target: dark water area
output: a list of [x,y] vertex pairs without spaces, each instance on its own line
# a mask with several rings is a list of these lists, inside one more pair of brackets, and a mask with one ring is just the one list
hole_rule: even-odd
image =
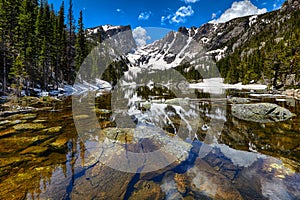
[[[167,87],[138,86],[119,88],[117,91],[94,98],[93,94],[66,98],[51,103],[37,104],[36,109],[4,114],[3,110],[10,110],[2,104],[0,122],[0,199],[300,199],[300,101],[286,97],[259,95],[262,91],[246,91],[228,90],[221,94],[212,95],[199,90],[186,91],[179,94]],[[266,102],[275,104],[285,108],[296,115],[284,121],[260,122],[240,119],[232,114],[232,102],[226,97],[239,97],[240,101],[248,100],[251,105]]]

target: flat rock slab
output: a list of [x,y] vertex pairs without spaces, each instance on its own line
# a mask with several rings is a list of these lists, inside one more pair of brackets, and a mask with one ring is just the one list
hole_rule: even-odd
[[289,111],[289,110],[272,103],[257,103],[255,104],[233,104],[232,107],[232,114],[236,117],[243,120],[257,122],[261,123],[278,122],[287,120],[293,117],[295,115]]

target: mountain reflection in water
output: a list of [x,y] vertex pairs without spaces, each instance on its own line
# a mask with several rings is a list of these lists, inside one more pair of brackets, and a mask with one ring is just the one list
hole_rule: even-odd
[[[0,117],[0,199],[181,199],[300,199],[300,163],[299,145],[300,141],[300,104],[298,100],[288,99],[284,102],[279,102],[272,98],[265,99],[261,98],[251,99],[251,103],[262,102],[272,102],[284,107],[297,115],[291,119],[281,122],[267,123],[260,123],[240,120],[231,115],[231,104],[224,98],[213,97],[199,90],[194,90],[193,96],[184,96],[180,98],[168,88],[163,86],[141,86],[119,88],[118,95],[108,94],[101,96],[95,100],[95,105],[80,107],[81,115],[75,115],[73,119],[72,106],[72,97],[64,99],[52,108]],[[147,168],[136,169],[138,173],[121,172],[103,164],[101,158],[96,156],[97,150],[89,148],[96,142],[102,143],[110,141],[129,152],[149,152],[163,147],[152,138],[136,140],[130,131],[140,126],[159,127],[166,135],[160,137],[164,142],[171,144],[172,137],[187,143],[182,150],[180,145],[175,145],[166,150],[166,155],[186,151],[181,157],[176,160],[169,165],[155,171],[143,171]],[[249,92],[228,90],[225,96],[249,97]],[[78,134],[73,120],[77,123],[83,124],[89,138]],[[96,114],[100,130],[89,128],[95,126],[88,119],[91,112]],[[108,151],[103,153],[112,166],[117,166],[119,161],[110,158]],[[91,97],[87,96],[73,97],[81,101]],[[116,125],[120,134],[114,135]]]

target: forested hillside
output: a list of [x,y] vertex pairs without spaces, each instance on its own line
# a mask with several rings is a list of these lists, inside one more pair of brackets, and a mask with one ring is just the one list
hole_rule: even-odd
[[28,95],[32,88],[39,88],[42,90],[56,89],[64,84],[72,84],[75,76],[76,70],[88,53],[88,46],[86,41],[83,23],[82,12],[80,12],[80,16],[76,24],[73,12],[73,5],[72,0],[68,2],[68,9],[66,9],[63,1],[59,11],[55,11],[52,4],[50,5],[44,0],[39,1],[35,0],[23,0],[19,1],[5,0],[0,0],[0,64],[1,78],[0,76],[1,89],[4,94],[13,93],[20,95],[21,88],[25,89]]
[[[280,10],[253,17],[252,21],[248,19],[249,17],[238,19],[240,22],[245,24],[245,32],[250,33],[242,44],[236,48],[232,45],[232,50],[229,54],[219,61],[217,62],[220,72],[227,82],[232,83],[242,82],[245,84],[252,82],[260,82],[265,84],[269,84],[276,88],[279,88],[283,86],[299,86],[300,80],[300,11],[298,1],[286,1]],[[234,44],[239,38],[232,38]]]

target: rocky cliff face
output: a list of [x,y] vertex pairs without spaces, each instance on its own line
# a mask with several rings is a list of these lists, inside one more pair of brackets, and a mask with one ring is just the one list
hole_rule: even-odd
[[93,27],[95,28],[90,28],[86,29],[86,32],[87,36],[97,41],[103,41],[108,38],[118,34],[119,33],[129,31],[131,31],[131,27],[130,25],[124,26],[118,26],[106,25],[102,25],[104,26]]
[[99,44],[105,42],[107,46],[108,45],[124,54],[125,54],[129,53],[132,49],[136,48],[136,45],[132,35],[131,26],[129,25],[125,26],[121,26],[103,25],[104,26],[100,26],[93,28],[86,29],[86,34],[88,38],[91,42],[95,44]]

